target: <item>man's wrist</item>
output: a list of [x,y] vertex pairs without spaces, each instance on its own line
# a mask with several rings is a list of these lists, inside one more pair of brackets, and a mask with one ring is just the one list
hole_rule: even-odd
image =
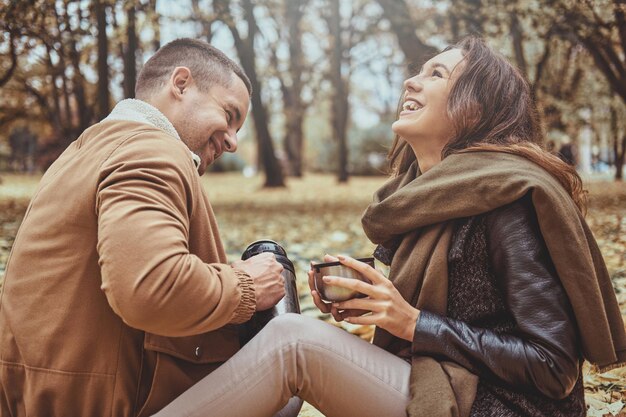
[[239,287],[241,291],[240,303],[234,313],[231,323],[236,324],[242,323],[248,321],[252,316],[256,310],[256,299],[254,281],[247,272],[237,268],[232,268],[239,282]]

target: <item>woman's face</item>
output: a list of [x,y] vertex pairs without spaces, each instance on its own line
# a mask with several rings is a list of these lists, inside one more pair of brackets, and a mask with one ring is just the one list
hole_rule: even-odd
[[454,133],[452,122],[448,116],[447,109],[448,96],[456,80],[462,71],[462,67],[457,65],[464,59],[460,49],[452,49],[438,55],[426,62],[419,73],[404,82],[405,92],[403,98],[402,110],[398,118],[392,125],[393,132],[408,142],[415,151],[431,151],[435,152],[443,147],[452,137]]

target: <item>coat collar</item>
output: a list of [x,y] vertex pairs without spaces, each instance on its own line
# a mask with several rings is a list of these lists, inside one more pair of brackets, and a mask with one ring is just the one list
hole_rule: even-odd
[[[124,99],[118,103],[107,117],[102,121],[111,121],[116,120],[133,121],[148,124],[164,131],[178,140],[182,140],[172,124],[164,114],[155,107],[144,101],[135,99]],[[196,168],[200,165],[200,157],[194,153],[190,151],[191,157]]]

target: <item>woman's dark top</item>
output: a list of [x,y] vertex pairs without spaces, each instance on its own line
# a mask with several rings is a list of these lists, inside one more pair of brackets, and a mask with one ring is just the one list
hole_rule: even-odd
[[526,198],[483,215],[457,220],[448,258],[449,282],[447,318],[423,310],[417,324],[412,348],[414,353],[456,362],[478,375],[480,380],[471,416],[565,416],[570,417],[585,416],[586,411],[580,366],[581,361],[575,323],[571,306],[557,275],[540,233],[532,205]]

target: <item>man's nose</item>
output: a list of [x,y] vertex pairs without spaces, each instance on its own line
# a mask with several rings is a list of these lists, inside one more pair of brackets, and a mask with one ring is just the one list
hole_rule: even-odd
[[236,131],[232,133],[227,135],[225,135],[224,140],[225,151],[233,153],[234,151],[236,153],[238,140]]

